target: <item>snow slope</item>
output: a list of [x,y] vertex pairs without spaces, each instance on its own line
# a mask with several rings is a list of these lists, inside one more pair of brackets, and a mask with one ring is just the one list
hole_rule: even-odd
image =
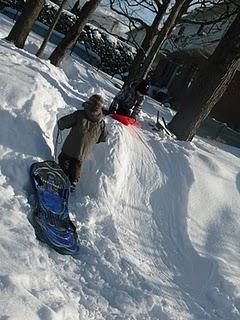
[[[127,128],[107,116],[106,121],[110,136],[108,143],[98,145],[83,166],[80,185],[70,199],[71,218],[76,222],[80,241],[80,255],[76,258],[61,255],[36,240],[31,221],[31,185],[29,177],[29,168],[32,162],[54,158],[56,131],[56,118],[76,110],[91,93],[102,93],[107,106],[117,91],[113,79],[76,58],[67,57],[61,68],[55,68],[48,61],[34,57],[40,39],[33,33],[23,51],[0,39],[0,86],[1,90],[0,101],[0,191],[0,320],[29,320],[180,320],[235,320],[240,319],[240,253],[239,248],[240,232],[240,159],[240,150],[235,148],[196,137],[192,143],[178,142],[153,132],[147,122],[156,118],[156,108],[169,121],[172,116],[167,109],[161,107],[152,99],[146,100],[141,118],[142,129]],[[11,22],[0,14],[1,37],[5,37],[11,26]]]

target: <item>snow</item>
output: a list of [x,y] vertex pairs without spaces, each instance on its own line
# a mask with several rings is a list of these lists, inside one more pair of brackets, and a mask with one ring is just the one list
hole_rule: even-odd
[[[53,67],[47,60],[37,58],[34,54],[40,43],[40,38],[32,33],[23,51],[0,39],[1,82],[0,109],[1,124],[0,129],[0,226],[1,230],[0,239],[0,319],[19,320],[175,320],[240,320],[240,253],[239,249],[240,231],[240,158],[240,149],[196,137],[191,143],[177,141],[152,131],[147,122],[156,119],[156,109],[169,121],[173,115],[151,98],[146,99],[141,117],[141,129],[126,127],[106,116],[106,122],[110,137],[108,143],[97,145],[90,157],[83,165],[81,181],[75,193],[71,195],[69,206],[72,220],[76,223],[80,242],[80,253],[78,257],[62,256],[37,240],[31,222],[31,184],[29,176],[29,166],[34,162],[53,158],[56,135],[56,119],[81,107],[81,103],[93,93],[102,93],[107,107],[118,90],[114,84],[121,83],[77,58],[67,56],[60,68]],[[1,39],[8,34],[12,24],[6,17],[0,15]],[[49,46],[45,58],[53,48]]]

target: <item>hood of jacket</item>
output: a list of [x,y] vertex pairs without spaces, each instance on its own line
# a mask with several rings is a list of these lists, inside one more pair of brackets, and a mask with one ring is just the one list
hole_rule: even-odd
[[86,114],[87,119],[93,122],[99,122],[102,118],[102,108],[98,106],[95,105],[95,104],[88,100],[89,101],[84,102],[82,105]]

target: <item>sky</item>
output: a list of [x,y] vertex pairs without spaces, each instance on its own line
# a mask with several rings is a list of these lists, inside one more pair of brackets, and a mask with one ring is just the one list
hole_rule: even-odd
[[[81,108],[81,103],[94,93],[102,94],[107,107],[118,91],[117,87],[121,82],[95,69],[77,57],[67,55],[60,68],[53,67],[46,58],[53,48],[50,44],[43,58],[39,59],[34,55],[41,42],[40,37],[32,33],[22,50],[0,39],[1,87],[0,104],[0,208],[0,320],[176,320],[240,320],[240,252],[239,248],[240,232],[240,149],[195,136],[192,142],[181,142],[154,131],[149,123],[155,121],[157,111],[169,121],[175,113],[150,98],[146,99],[140,119],[141,128],[126,127],[109,117],[104,118],[110,135],[108,142],[97,146],[83,165],[81,181],[69,200],[70,217],[76,225],[79,239],[80,251],[77,257],[63,256],[36,239],[31,220],[33,209],[33,192],[29,175],[30,165],[35,162],[53,159],[55,151],[60,152],[60,145],[55,146],[57,118]],[[7,36],[13,22],[0,14],[0,38]],[[64,130],[63,139],[68,134]]]

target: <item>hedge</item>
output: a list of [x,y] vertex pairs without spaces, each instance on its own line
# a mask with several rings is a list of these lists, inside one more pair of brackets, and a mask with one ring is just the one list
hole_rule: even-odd
[[[110,36],[107,32],[96,27],[91,24],[87,24],[84,29],[79,38],[78,41],[84,43],[86,47],[94,52],[99,56],[101,61],[97,67],[103,71],[113,76],[117,74],[121,75],[126,74],[134,58],[134,49],[127,44],[115,37]],[[44,6],[38,18],[39,21],[48,26],[50,26],[55,15],[58,9],[58,5],[50,1],[46,1]],[[55,28],[59,33],[65,34],[74,23],[76,20],[76,16],[68,11],[64,9]],[[0,5],[10,7],[18,11],[22,11],[25,4],[25,0],[1,0]]]

